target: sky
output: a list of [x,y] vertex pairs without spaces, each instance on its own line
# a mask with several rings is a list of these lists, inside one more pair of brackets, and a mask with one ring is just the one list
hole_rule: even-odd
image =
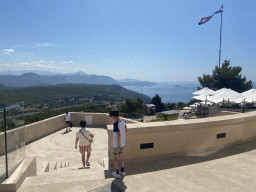
[[200,19],[211,15],[223,5],[222,24],[222,40],[221,64],[225,60],[230,60],[230,66],[242,66],[242,74],[249,80],[256,81],[256,62],[256,2],[252,0],[243,1],[239,0],[214,1],[198,0],[125,0],[46,0],[42,1],[36,0],[0,0],[0,71],[37,70],[65,73],[82,71],[89,74],[109,76],[117,80],[127,78],[156,82],[185,81],[195,81],[204,74],[212,74],[212,70],[219,64],[221,14],[215,14],[206,24],[198,25]]

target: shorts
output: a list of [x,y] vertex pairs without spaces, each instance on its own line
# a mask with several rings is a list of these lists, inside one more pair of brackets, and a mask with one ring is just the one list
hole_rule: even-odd
[[70,121],[66,121],[66,123],[70,123]]
[[82,153],[87,152],[91,152],[91,143],[90,145],[84,146],[79,146],[79,152]]
[[117,148],[113,148],[113,155],[116,155],[120,153],[124,153],[124,148],[126,146],[123,146],[123,148],[122,146],[120,150]]

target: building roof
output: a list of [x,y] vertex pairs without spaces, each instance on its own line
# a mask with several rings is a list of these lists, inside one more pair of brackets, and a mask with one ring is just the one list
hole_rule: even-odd
[[167,111],[163,111],[160,113],[165,114],[176,114],[180,112],[175,110],[174,110],[171,110]]
[[147,107],[155,107],[155,105],[153,104],[146,104]]

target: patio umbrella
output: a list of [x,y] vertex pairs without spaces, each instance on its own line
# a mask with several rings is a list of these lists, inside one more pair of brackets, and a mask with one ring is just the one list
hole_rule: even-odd
[[216,91],[215,90],[215,95],[220,93],[226,90],[226,88],[221,88],[223,89],[220,89]]
[[232,100],[236,103],[240,103],[244,102],[247,103],[251,103],[256,100],[256,97],[249,97],[247,98],[240,98],[234,99]]
[[[208,95],[200,95],[198,96],[197,96],[192,97],[198,100],[204,101],[205,102],[205,106],[208,104],[206,103],[212,100],[209,100],[210,96]],[[202,102],[201,101],[201,103],[202,103]]]
[[255,100],[256,102],[256,94],[254,94],[252,95],[246,96],[244,100],[243,101],[247,103],[254,103]]
[[199,96],[195,96],[191,97],[194,98],[198,100],[205,101],[209,101],[210,96],[206,95],[197,95]]
[[204,95],[214,95],[215,93],[216,92],[212,90],[207,87],[206,87],[202,89],[191,94]]
[[205,101],[199,103],[206,105],[204,104],[208,105],[212,105],[214,103],[212,102],[207,101],[209,102],[203,102]]
[[256,89],[253,89],[253,88],[249,90],[241,93],[243,95],[247,97],[250,96],[256,95]]
[[246,97],[237,92],[232,90],[233,89],[226,89],[222,91],[221,91],[210,98],[209,100],[214,102],[214,100],[216,101],[220,101],[216,99],[219,99],[228,100],[228,104],[230,102],[237,102],[238,99],[243,99]]
[[211,99],[212,102],[218,104],[223,104],[224,103],[225,104],[229,104],[234,103],[236,102],[232,100],[232,101],[228,99],[217,98],[215,99]]
[[[206,102],[210,100],[207,99],[208,96],[209,98],[209,95],[215,95],[215,91],[210,89],[207,87],[206,87],[202,89],[193,93],[194,94],[198,94],[202,96],[195,98],[198,100],[204,101],[205,103],[206,106]],[[197,96],[193,97],[194,98]]]
[[200,105],[200,103],[195,103],[191,105],[189,106],[191,107],[196,107]]
[[187,107],[187,106],[182,109],[186,110],[191,110],[191,107]]

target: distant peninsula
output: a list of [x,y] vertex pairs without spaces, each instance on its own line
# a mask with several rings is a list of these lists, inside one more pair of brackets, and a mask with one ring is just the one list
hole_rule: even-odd
[[22,74],[17,72],[8,71],[0,73],[0,83],[2,87],[0,90],[4,90],[7,88],[3,86],[17,88],[33,86],[45,86],[49,85],[68,84],[100,84],[109,85],[132,86],[151,86],[157,84],[152,82],[146,81],[142,81],[134,79],[128,79],[116,80],[108,76],[98,75],[90,75],[86,73],[80,71],[76,73],[60,74],[45,72],[40,71],[40,76],[38,71],[30,72],[32,71],[24,71],[27,72]]
[[152,82],[146,81],[140,81],[140,80],[125,78],[127,79],[123,79],[119,80],[118,79],[119,85],[124,86],[152,86],[157,84]]

